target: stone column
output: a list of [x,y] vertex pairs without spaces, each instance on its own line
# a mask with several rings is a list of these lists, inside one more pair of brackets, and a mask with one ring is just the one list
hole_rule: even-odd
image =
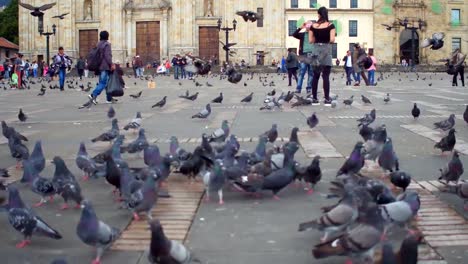
[[164,57],[168,58],[169,54],[168,32],[168,26],[169,28],[168,19],[168,9],[165,9],[161,12],[163,12],[163,18],[161,22],[160,23],[160,31],[161,29],[163,30],[159,32],[161,33],[161,48],[160,52],[162,57]]
[[125,19],[126,27],[126,40],[127,56],[134,56],[133,52],[132,54],[133,41],[132,41],[134,33],[133,34],[132,19],[132,10],[128,9],[130,10],[126,10],[126,15]]

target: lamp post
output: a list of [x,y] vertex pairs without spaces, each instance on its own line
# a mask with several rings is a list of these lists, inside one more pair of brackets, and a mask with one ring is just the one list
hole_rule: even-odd
[[411,24],[413,25],[409,26],[409,22],[408,18],[404,18],[406,19],[399,23],[405,27],[405,29],[411,30],[411,57],[412,63],[411,67],[414,68],[415,63],[416,47],[416,41],[415,43],[416,37],[416,33],[418,29],[421,30],[423,30],[424,25],[425,27],[425,22],[419,18],[417,22],[418,26],[416,28],[414,25],[416,21],[413,20]]
[[225,31],[226,40],[225,41],[225,47],[223,47],[226,53],[226,63],[230,62],[229,61],[229,54],[230,46],[234,45],[232,44],[234,43],[229,43],[229,32],[233,30],[235,31],[236,29],[237,21],[234,19],[232,22],[233,25],[232,28],[228,27],[226,21],[226,26],[222,27],[222,23],[221,19],[218,19],[217,23],[219,32],[220,31]]
[[[52,26],[52,32],[47,32],[39,31],[40,35],[46,36],[46,65],[50,66],[49,65],[50,61],[50,44],[49,46],[50,37],[51,35],[55,35],[56,33],[56,27],[57,27],[54,23]],[[48,28],[47,29],[48,31]]]

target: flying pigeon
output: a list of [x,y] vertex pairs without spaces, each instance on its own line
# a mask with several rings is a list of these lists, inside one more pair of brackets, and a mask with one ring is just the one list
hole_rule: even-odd
[[45,11],[51,8],[56,5],[56,3],[52,3],[43,5],[39,7],[36,7],[25,3],[19,2],[19,5],[29,10],[34,11],[30,13],[31,15],[37,17],[45,15],[43,14],[45,13],[41,11]]
[[8,210],[8,219],[13,228],[24,235],[24,240],[16,245],[17,248],[23,248],[31,243],[31,239],[33,234],[44,236],[57,240],[62,238],[58,231],[55,230],[51,227],[43,220],[24,204],[18,191],[15,186],[9,186],[8,189],[9,193]]
[[210,104],[207,104],[205,108],[198,113],[192,116],[192,119],[195,118],[205,119],[208,118],[211,113],[211,108]]
[[421,48],[426,48],[430,46],[432,50],[437,50],[443,47],[444,43],[443,39],[445,36],[446,35],[442,32],[437,32],[432,34],[431,38],[427,38],[423,40],[421,44]]
[[83,201],[83,208],[79,222],[76,229],[77,236],[79,237],[82,242],[97,249],[97,255],[92,264],[99,264],[104,251],[107,248],[113,243],[120,233],[118,229],[111,227],[107,224],[103,222],[98,219],[93,207],[89,201]]
[[70,13],[63,13],[63,14],[51,17],[54,18],[60,18],[58,19],[62,20],[66,17],[65,16],[69,14]]
[[262,16],[255,12],[251,11],[237,11],[236,14],[240,16],[244,19],[245,22],[252,21],[250,22],[255,22],[255,21],[263,19],[263,16]]

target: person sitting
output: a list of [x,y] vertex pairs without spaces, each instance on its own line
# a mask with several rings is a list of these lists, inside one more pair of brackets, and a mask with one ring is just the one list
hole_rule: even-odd
[[165,64],[162,64],[158,66],[157,69],[157,74],[164,74],[162,75],[166,74],[167,69],[166,68],[164,65]]

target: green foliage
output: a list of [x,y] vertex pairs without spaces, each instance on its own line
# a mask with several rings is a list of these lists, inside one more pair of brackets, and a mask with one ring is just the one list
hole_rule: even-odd
[[18,0],[12,0],[8,6],[7,6],[3,12],[0,12],[0,37],[3,37],[14,43],[19,44],[18,29]]
[[438,14],[442,14],[444,10],[444,8],[441,2],[439,1],[441,0],[432,0],[431,3],[431,9],[433,13]]

